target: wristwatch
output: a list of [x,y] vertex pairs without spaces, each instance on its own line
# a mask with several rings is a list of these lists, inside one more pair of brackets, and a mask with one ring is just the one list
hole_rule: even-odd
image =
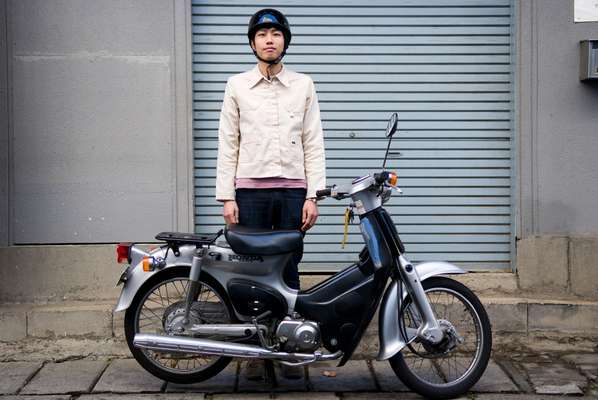
[[306,200],[311,201],[315,203],[317,203],[317,199],[314,197],[310,198],[306,198]]

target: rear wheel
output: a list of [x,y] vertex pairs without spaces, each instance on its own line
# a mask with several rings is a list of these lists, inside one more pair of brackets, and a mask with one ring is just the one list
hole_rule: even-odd
[[[418,338],[389,360],[391,367],[404,384],[414,391],[428,398],[441,399],[456,397],[465,393],[479,380],[486,368],[489,360],[492,344],[491,326],[485,309],[474,293],[461,283],[442,277],[433,277],[421,283],[435,315],[445,333],[445,339],[435,346]],[[399,323],[405,332],[414,332],[421,324],[422,320],[408,295],[403,305]]]
[[[174,335],[167,328],[184,316],[185,300],[189,282],[189,268],[181,268],[166,271],[142,287],[126,312],[124,325],[126,338],[130,351],[141,366],[158,378],[175,383],[192,383],[202,381],[216,375],[226,367],[231,360],[229,357],[163,352],[137,348],[132,344],[136,333],[162,335]],[[201,276],[199,293],[191,308],[190,319],[193,324],[207,324],[212,323],[227,324],[232,322],[232,311],[223,294],[219,292],[219,286],[210,279]]]

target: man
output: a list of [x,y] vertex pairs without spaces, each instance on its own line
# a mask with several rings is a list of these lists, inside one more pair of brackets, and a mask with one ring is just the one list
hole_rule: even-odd
[[[259,63],[252,70],[230,77],[227,82],[220,119],[216,190],[216,199],[223,202],[223,216],[227,224],[239,224],[251,227],[273,229],[301,229],[304,233],[315,224],[318,214],[315,191],[325,188],[325,164],[323,136],[318,103],[313,81],[308,76],[288,70],[281,62],[291,41],[291,33],[288,21],[282,13],[273,9],[263,9],[252,15],[248,28],[248,41]],[[284,273],[285,282],[293,289],[299,289],[299,279],[297,267],[303,253],[302,249],[294,254]]]

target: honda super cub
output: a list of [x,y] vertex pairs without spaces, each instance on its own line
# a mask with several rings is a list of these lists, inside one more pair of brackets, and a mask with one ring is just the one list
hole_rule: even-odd
[[387,130],[389,141],[382,171],[355,179],[345,191],[336,186],[317,192],[320,198],[349,199],[358,217],[365,245],[356,262],[310,289],[299,291],[289,288],[283,280],[283,270],[295,249],[303,244],[300,231],[266,231],[233,226],[210,236],[175,233],[161,233],[155,237],[165,243],[159,248],[146,253],[136,245],[120,244],[117,250],[119,262],[129,263],[119,282],[123,288],[116,310],[125,312],[124,325],[127,342],[134,357],[147,370],[159,378],[172,382],[191,383],[208,379],[223,370],[233,357],[267,359],[290,365],[302,365],[324,360],[338,360],[341,367],[350,358],[375,313],[379,308],[379,361],[388,360],[397,376],[412,390],[428,398],[447,398],[462,395],[477,382],[486,368],[491,352],[491,327],[486,311],[476,296],[464,285],[443,275],[466,273],[457,266],[443,262],[430,262],[414,265],[406,258],[404,246],[390,216],[383,207],[394,191],[399,191],[396,174],[384,170],[391,139],[397,128],[397,113],[390,118]]

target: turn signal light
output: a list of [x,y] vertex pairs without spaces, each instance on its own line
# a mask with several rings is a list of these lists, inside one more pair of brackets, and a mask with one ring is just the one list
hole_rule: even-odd
[[149,272],[153,271],[153,259],[152,257],[145,256],[143,259],[142,264],[144,273],[145,272]]
[[121,243],[117,245],[116,254],[117,252],[117,262],[122,264],[123,263],[130,263],[131,261],[130,253],[131,243]]
[[389,173],[389,176],[388,181],[391,186],[396,186],[398,182],[398,178],[397,174],[393,173]]

